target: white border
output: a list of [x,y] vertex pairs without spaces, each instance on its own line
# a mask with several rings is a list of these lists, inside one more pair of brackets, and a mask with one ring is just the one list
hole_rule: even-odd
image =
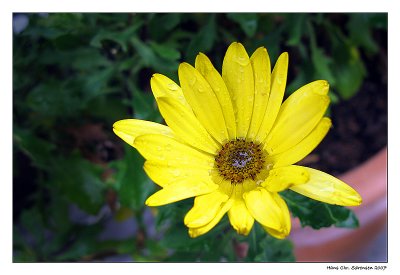
[[0,72],[0,109],[2,121],[2,136],[0,140],[1,170],[0,212],[3,223],[0,232],[0,258],[2,274],[36,274],[44,272],[70,275],[72,271],[78,274],[91,273],[102,274],[114,274],[120,271],[126,271],[138,274],[154,274],[159,271],[165,274],[203,274],[211,272],[217,274],[225,274],[229,272],[256,272],[273,274],[277,272],[288,272],[292,271],[313,272],[320,274],[325,272],[327,264],[226,264],[147,264],[143,263],[135,264],[12,264],[12,12],[126,12],[130,11],[145,12],[317,12],[389,12],[389,18],[389,189],[389,263],[387,272],[399,274],[399,258],[398,247],[400,243],[398,237],[400,231],[398,213],[400,190],[399,174],[400,138],[399,133],[400,105],[398,78],[399,45],[398,30],[400,15],[397,8],[396,1],[346,0],[321,1],[313,0],[291,1],[287,0],[271,1],[250,0],[236,1],[200,0],[202,1],[174,0],[170,1],[164,0],[143,1],[133,0],[93,1],[71,0],[66,3],[51,0],[41,1],[26,0],[22,1],[15,0],[0,4],[0,31],[1,39],[0,64],[1,68]]

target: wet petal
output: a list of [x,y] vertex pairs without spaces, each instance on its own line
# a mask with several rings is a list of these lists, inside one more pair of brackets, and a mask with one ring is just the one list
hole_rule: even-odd
[[265,147],[269,155],[280,153],[285,151],[296,145],[308,135],[309,135],[314,128],[322,118],[330,102],[328,94],[329,86],[326,81],[321,80],[319,81],[315,81],[302,87],[294,93],[283,103],[273,128],[269,134],[265,141]]
[[221,208],[222,204],[226,202],[229,198],[227,195],[217,190],[217,191],[204,195],[196,197],[194,201],[194,205],[190,211],[186,215],[184,219],[185,225],[189,227],[201,227],[211,222]]
[[191,109],[184,96],[181,87],[177,85],[174,81],[165,76],[161,74],[154,74],[152,77],[150,82],[152,91],[157,103],[159,98],[165,97],[169,97],[170,99],[175,100],[179,102],[186,108],[191,111]]
[[269,174],[265,181],[261,185],[271,192],[280,192],[287,189],[293,185],[302,184],[309,180],[309,175],[306,169],[300,166],[295,166],[290,166],[283,167],[275,168],[269,171]]
[[313,199],[327,203],[332,204],[346,206],[356,206],[361,204],[362,200],[361,196],[351,187],[345,183],[338,179],[328,174],[315,169],[310,168],[306,167],[302,167],[309,173],[310,179],[306,183],[292,186],[290,189],[298,193]]
[[263,227],[268,233],[274,237],[279,239],[283,239],[287,237],[290,233],[291,229],[291,222],[290,213],[287,205],[285,201],[276,193],[272,193],[274,199],[279,206],[281,210],[282,214],[282,218],[281,222],[283,227],[279,230],[276,229],[263,226]]
[[236,119],[237,137],[246,138],[251,119],[254,99],[254,83],[252,67],[247,53],[242,44],[234,42],[229,47],[223,60],[222,73],[222,77],[229,91],[232,101]]
[[207,224],[203,226],[199,227],[190,227],[189,230],[189,234],[192,238],[197,237],[204,234],[208,232],[220,221],[227,211],[232,207],[233,202],[234,201],[230,199],[222,205],[213,219]]
[[206,181],[202,178],[193,177],[192,179],[186,180],[181,181],[173,183],[165,187],[159,191],[150,196],[146,201],[146,205],[151,206],[158,206],[163,205],[182,200],[188,198],[201,195],[210,193],[214,191],[219,187],[210,180]]
[[236,138],[236,126],[235,117],[232,104],[231,98],[227,88],[221,76],[218,72],[214,67],[208,57],[201,53],[196,57],[195,67],[205,79],[209,84],[213,90],[218,100],[223,113],[224,118],[228,134],[230,140]]
[[182,63],[179,67],[179,78],[185,98],[191,107],[196,117],[208,132],[213,137],[222,144],[224,141],[228,140],[228,135],[222,110],[218,100],[214,92],[208,83],[196,69],[187,63]]
[[201,124],[193,113],[186,108],[179,102],[170,98],[166,97],[162,97],[158,99],[158,104],[160,112],[168,125],[178,137],[187,143],[193,146],[211,154],[215,154],[220,147],[212,138],[206,130]]
[[267,156],[266,161],[268,163],[273,163],[274,167],[278,167],[287,166],[295,163],[301,160],[314,150],[327,134],[332,124],[330,119],[324,116],[310,134],[297,144],[293,147],[279,154],[269,155]]
[[[252,117],[250,127],[247,135],[248,139],[253,140],[256,138],[260,127],[263,121],[266,110],[268,104],[268,100],[270,95],[271,75],[271,66],[269,56],[267,50],[263,47],[259,47],[253,54],[250,59],[253,70],[254,84],[254,101]],[[262,142],[264,140],[257,140],[258,142]]]
[[113,124],[113,129],[114,133],[127,143],[132,146],[136,137],[145,134],[158,134],[173,137],[172,130],[168,127],[164,125],[157,123],[142,120],[134,119],[127,119],[118,121]]
[[237,231],[237,233],[244,235],[248,235],[251,230],[254,223],[254,219],[253,217],[247,209],[247,208],[242,198],[241,200],[234,200],[233,204],[231,208],[228,212],[228,216],[231,224],[233,228]]
[[146,160],[161,162],[165,163],[166,165],[177,166],[181,165],[186,166],[189,164],[208,169],[214,166],[214,158],[210,155],[182,143],[173,138],[161,135],[151,134],[146,135],[142,135],[136,138],[134,142],[134,146]]
[[288,66],[288,53],[284,51],[279,57],[276,63],[272,72],[271,79],[271,90],[266,110],[259,131],[257,135],[256,140],[264,140],[270,131],[275,121],[282,103],[285,91],[286,85]]
[[169,165],[164,162],[154,161],[146,161],[144,165],[144,169],[146,173],[154,182],[163,187],[177,181],[189,179],[193,177],[198,177],[205,178],[210,177],[209,171],[213,168],[210,167],[209,169],[202,167],[197,166],[197,165],[192,163],[188,163],[185,165],[181,164],[176,166]]
[[261,224],[268,227],[273,228],[280,230],[282,226],[281,222],[282,218],[281,219],[282,214],[279,206],[274,199],[271,193],[265,189],[260,187],[256,189],[249,192],[242,194],[247,208],[253,217]]

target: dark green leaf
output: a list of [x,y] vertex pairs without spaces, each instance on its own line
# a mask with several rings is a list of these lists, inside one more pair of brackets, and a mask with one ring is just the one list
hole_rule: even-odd
[[103,193],[106,187],[101,179],[102,169],[98,166],[83,159],[78,155],[76,154],[66,158],[53,159],[53,163],[51,171],[52,178],[49,181],[48,185],[57,187],[63,195],[66,198],[71,202],[76,204],[81,209],[90,214],[96,214],[104,203],[104,197]]
[[78,110],[82,107],[83,103],[79,96],[75,91],[71,90],[67,87],[66,83],[62,83],[65,85],[60,85],[54,81],[48,81],[35,87],[29,94],[27,98],[27,105],[34,111],[42,115],[47,116],[65,116],[72,115]]
[[208,18],[208,23],[195,34],[191,40],[187,49],[186,53],[186,57],[188,62],[193,62],[196,55],[200,52],[204,52],[209,51],[212,47],[216,38],[216,30],[215,15],[210,15],[209,20]]
[[254,260],[256,262],[295,262],[295,257],[293,253],[293,245],[291,241],[287,239],[280,240],[268,235],[266,235],[259,243],[262,252],[255,257]]
[[287,18],[288,25],[287,27],[289,31],[289,38],[286,43],[287,45],[292,46],[296,46],[299,44],[303,34],[306,29],[305,26],[305,22],[307,18],[307,15],[303,13],[298,14],[297,13],[293,14],[289,14]]
[[150,45],[154,51],[156,53],[161,57],[165,59],[171,60],[175,60],[174,61],[180,58],[180,52],[176,50],[173,46],[163,44],[159,44],[152,41],[151,40]]
[[125,155],[123,160],[113,163],[118,171],[115,185],[116,184],[120,201],[123,206],[129,207],[135,210],[139,210],[144,207],[144,203],[148,196],[154,191],[155,185],[147,176],[144,171],[143,168],[144,159],[140,155],[135,149],[125,144]]
[[52,157],[55,149],[55,145],[45,140],[34,135],[32,131],[19,129],[20,128],[14,128],[13,134],[13,138],[15,143],[18,147],[21,150],[32,159],[34,165],[41,168],[46,169],[51,162]]
[[335,85],[336,80],[332,73],[331,69],[332,59],[326,55],[324,53],[322,49],[318,48],[312,48],[312,55],[311,57],[313,64],[315,68],[315,72],[316,78],[320,79],[324,79],[328,81],[331,85]]
[[350,55],[348,59],[347,59],[345,63],[338,64],[335,68],[336,81],[336,85],[337,91],[342,98],[347,100],[356,94],[359,90],[363,82],[366,72],[364,65],[360,59],[358,50],[355,48],[349,48]]
[[140,119],[153,121],[157,122],[161,122],[162,119],[160,115],[156,106],[154,98],[152,94],[139,91],[135,84],[132,81],[128,80],[127,83],[130,90],[132,94],[132,104],[134,111],[134,117]]
[[257,14],[251,13],[229,13],[227,16],[229,19],[239,24],[242,29],[248,37],[253,37],[256,32],[257,28],[257,23],[258,19]]
[[336,205],[332,205],[316,201],[289,190],[280,193],[287,203],[292,214],[296,217],[298,217],[303,227],[309,226],[315,229],[319,229],[323,227],[328,227],[332,226],[339,227],[355,228],[358,227],[358,220],[351,210],[345,207]]
[[378,52],[378,47],[376,43],[373,38],[371,31],[372,29],[369,27],[370,23],[369,19],[371,15],[363,13],[357,13],[359,14],[354,14],[350,18],[347,26],[350,32],[350,36],[352,39],[352,43],[366,48],[369,52],[374,53]]
[[157,71],[168,71],[175,70],[178,66],[178,62],[161,58],[155,52],[152,47],[135,37],[134,36],[131,40],[132,44],[135,49],[137,53],[141,58],[141,60],[145,66],[154,68]]
[[110,40],[115,42],[119,44],[122,48],[124,52],[126,52],[128,48],[128,43],[131,38],[134,37],[135,32],[142,26],[143,22],[139,20],[134,23],[134,24],[123,31],[117,32],[116,31],[100,30],[98,34],[95,35],[92,39],[90,43],[91,46],[99,48],[102,48],[103,44],[101,43],[105,40]]

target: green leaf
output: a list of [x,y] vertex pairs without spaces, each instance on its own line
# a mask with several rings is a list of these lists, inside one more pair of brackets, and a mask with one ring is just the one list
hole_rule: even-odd
[[180,58],[181,56],[180,52],[175,49],[172,45],[161,44],[155,43],[157,42],[150,41],[149,43],[154,52],[162,58],[169,60],[173,60],[174,61]]
[[145,204],[144,203],[147,198],[154,190],[154,185],[144,172],[143,167],[144,160],[135,149],[125,144],[125,155],[123,159],[113,163],[113,166],[117,169],[118,173],[117,173],[115,185],[117,189],[120,201],[122,206],[130,207],[134,210],[139,210],[143,208]]
[[34,111],[46,117],[51,116],[68,116],[73,115],[82,107],[84,102],[82,101],[76,91],[72,90],[67,86],[67,82],[62,83],[61,85],[55,81],[48,80],[47,82],[40,84],[30,91],[27,97],[27,105]]
[[[156,16],[152,16],[150,21],[148,24],[148,26],[151,36],[154,39],[158,41],[165,41],[167,40],[171,41],[170,37],[176,33],[174,32],[181,30],[181,27],[178,26],[181,21],[182,14],[178,13],[169,13],[167,14],[157,14]],[[176,30],[172,31],[172,30],[177,27],[178,27]]]
[[122,31],[119,32],[101,29],[91,40],[90,45],[97,48],[102,48],[103,46],[102,42],[105,40],[110,40],[115,42],[119,44],[122,48],[124,52],[126,52],[128,48],[128,43],[130,40],[135,34],[138,29],[143,25],[143,21],[142,20],[138,20],[131,26]]
[[48,186],[57,187],[61,194],[71,202],[76,204],[82,210],[90,214],[97,214],[101,207],[105,202],[103,193],[106,187],[101,178],[103,170],[97,165],[87,161],[77,154],[74,154],[66,158],[53,159],[53,163],[51,171],[51,178],[49,179]]
[[303,34],[306,28],[305,27],[305,23],[307,19],[307,14],[301,13],[296,13],[292,14],[288,14],[287,17],[287,25],[286,25],[289,32],[288,35],[288,39],[286,42],[287,45],[292,46],[297,46],[300,42]]
[[52,160],[53,154],[55,149],[55,145],[45,140],[34,135],[33,131],[21,129],[17,127],[14,127],[13,132],[13,136],[14,144],[28,156],[32,159],[34,165],[43,169],[47,169]]
[[291,241],[287,239],[281,240],[273,237],[269,235],[267,235],[258,243],[262,251],[261,253],[255,256],[254,261],[257,262],[295,262],[295,257],[293,253],[293,245]]
[[332,72],[330,66],[332,63],[332,59],[326,55],[324,53],[322,49],[318,48],[312,48],[312,57],[311,55],[312,62],[315,68],[315,74],[318,79],[323,79],[327,80],[330,84],[331,85],[335,85],[336,82]]
[[128,102],[132,104],[134,111],[134,117],[138,119],[148,120],[150,121],[161,122],[162,118],[156,106],[154,98],[152,94],[143,92],[138,89],[133,81],[129,80],[128,79],[127,84],[132,94],[132,102]]
[[[107,250],[103,246],[103,242],[99,242],[97,237],[104,228],[101,222],[93,225],[79,226],[75,226],[71,231],[69,235],[65,236],[68,240],[69,238],[74,237],[73,242],[69,241],[68,245],[66,247],[62,247],[61,253],[58,253],[52,257],[54,257],[54,261],[76,261],[88,259],[88,257],[91,257],[91,254],[100,253]],[[107,251],[111,251],[111,248],[108,248]]]
[[148,44],[143,42],[136,37],[132,37],[131,40],[132,44],[135,49],[137,53],[141,58],[141,60],[145,66],[154,68],[157,71],[170,71],[175,70],[178,66],[178,62],[161,58],[156,53]]
[[349,36],[355,45],[364,47],[366,49],[371,53],[376,53],[379,49],[377,44],[373,38],[371,31],[372,31],[370,20],[371,14],[360,13],[358,14],[353,14],[349,17],[349,21],[347,27],[349,30]]
[[349,49],[349,57],[344,63],[340,63],[335,67],[336,85],[337,91],[343,99],[347,100],[354,96],[360,89],[364,79],[366,75],[366,70],[362,61],[360,58],[358,50],[353,47]]
[[332,226],[339,227],[355,228],[358,227],[359,223],[352,210],[342,206],[328,204],[313,200],[289,190],[280,193],[287,203],[292,214],[296,217],[298,217],[303,227],[309,226],[315,229],[319,229],[323,227],[328,227]]
[[257,26],[258,20],[257,14],[251,13],[230,13],[226,15],[229,19],[239,24],[242,29],[248,37],[253,37],[255,34],[257,30]]
[[213,47],[216,37],[216,22],[215,15],[210,15],[207,24],[202,28],[198,32],[191,40],[186,51],[186,56],[187,62],[193,62],[196,55],[200,52],[205,52],[209,51]]

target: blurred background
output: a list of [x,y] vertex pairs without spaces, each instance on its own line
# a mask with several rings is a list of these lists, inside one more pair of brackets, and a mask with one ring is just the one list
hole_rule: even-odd
[[[119,119],[134,118],[163,122],[150,91],[150,79],[153,73],[161,73],[177,81],[177,69],[180,62],[185,61],[193,64],[198,51],[207,54],[220,72],[225,50],[232,41],[240,41],[250,55],[259,46],[267,47],[273,65],[282,51],[289,52],[287,96],[303,85],[317,79],[327,79],[330,84],[331,107],[328,111],[334,125],[324,142],[301,163],[335,175],[341,175],[365,162],[387,146],[387,14],[348,13],[344,14],[253,14],[249,13],[215,14],[164,14],[126,13],[110,14],[81,13],[56,14],[13,14],[13,262],[115,261],[294,261],[293,243],[287,240],[279,244],[279,251],[268,248],[278,244],[268,237],[259,243],[260,250],[250,258],[242,255],[247,242],[243,239],[216,241],[209,238],[190,239],[181,220],[193,201],[151,209],[144,206],[144,200],[157,189],[142,170],[143,158],[113,134],[111,125]],[[369,236],[371,243],[368,249],[353,259],[359,261],[387,261],[386,218],[378,233]]]

